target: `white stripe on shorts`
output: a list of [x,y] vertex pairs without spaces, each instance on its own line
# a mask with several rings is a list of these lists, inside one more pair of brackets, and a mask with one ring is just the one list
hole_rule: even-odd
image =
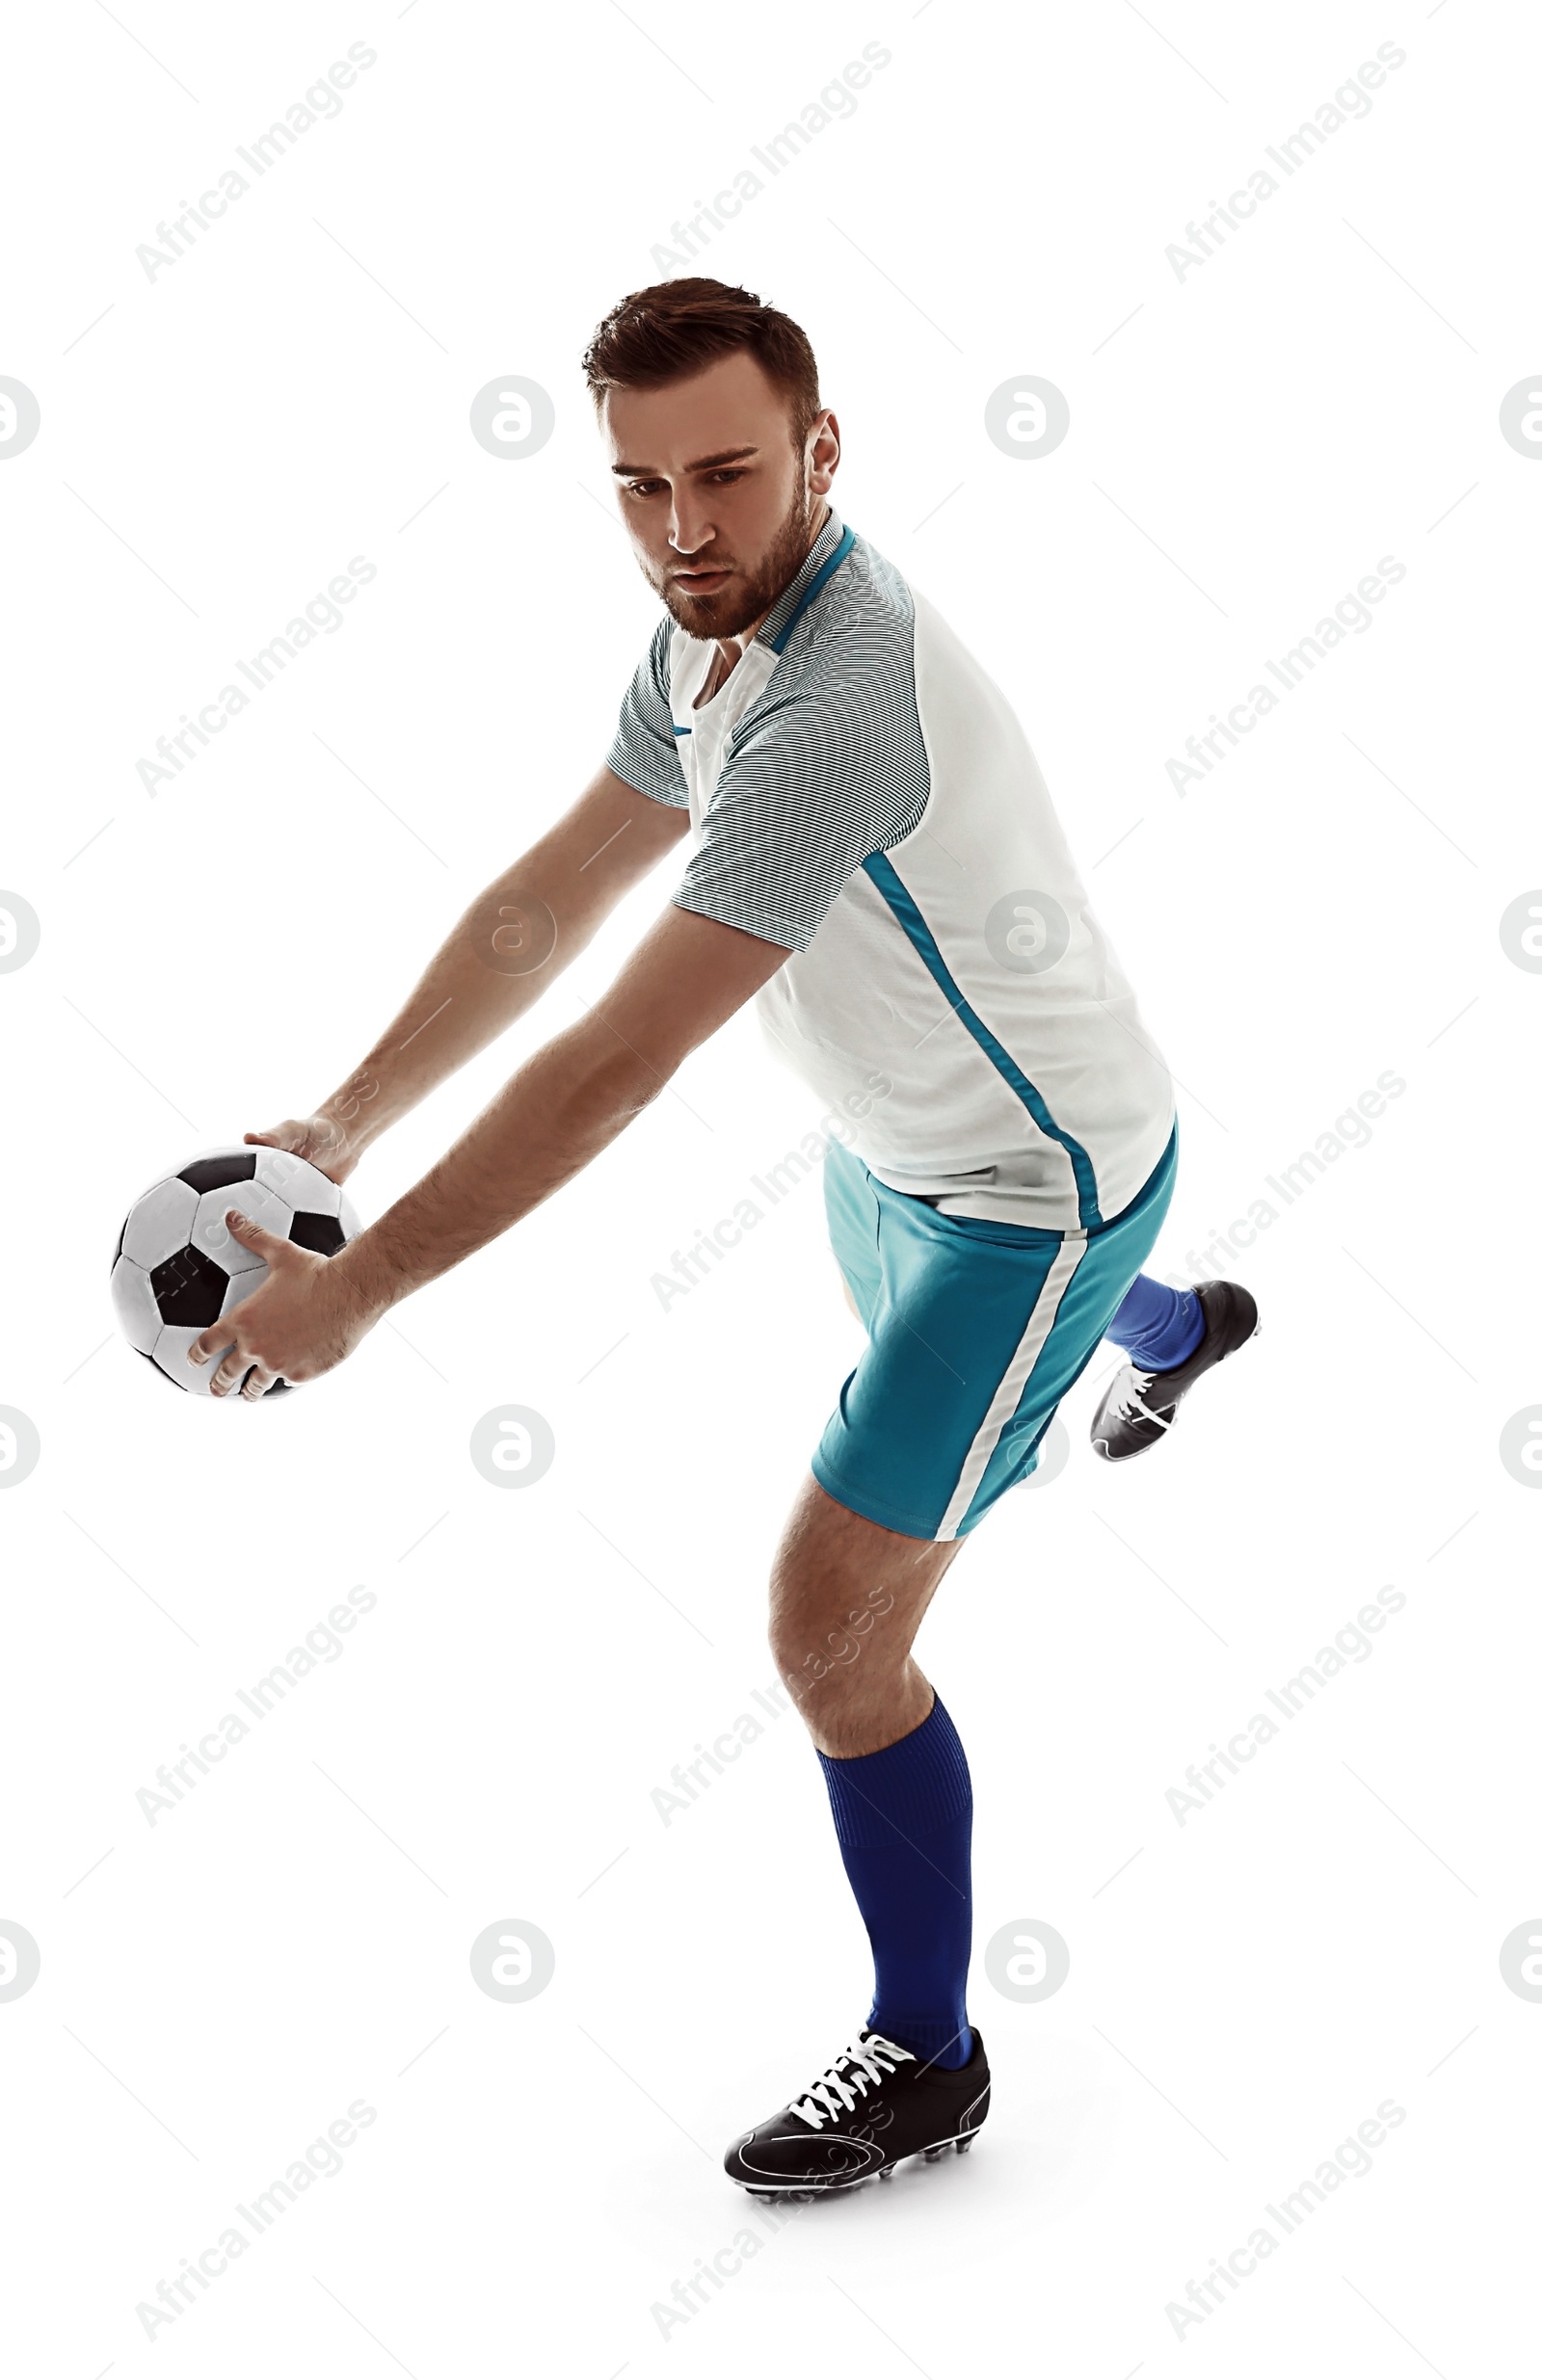
[[969,1508],[1003,1431],[1017,1408],[1028,1379],[1053,1325],[1064,1290],[1088,1248],[1085,1235],[1068,1233],[1050,1266],[1024,1331],[971,1443],[937,1534],[937,1542],[951,1540]]

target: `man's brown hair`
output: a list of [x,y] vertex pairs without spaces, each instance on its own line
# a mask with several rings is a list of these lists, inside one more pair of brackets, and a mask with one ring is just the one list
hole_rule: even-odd
[[789,401],[793,442],[800,450],[821,408],[816,361],[806,334],[794,321],[746,289],[702,276],[669,279],[623,298],[598,326],[583,357],[583,370],[598,411],[608,388],[652,388],[697,374],[724,356],[745,348]]

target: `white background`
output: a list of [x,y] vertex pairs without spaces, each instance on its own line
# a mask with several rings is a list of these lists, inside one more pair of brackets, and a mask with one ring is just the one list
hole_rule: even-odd
[[[1535,829],[1536,469],[1499,436],[1501,398],[1534,370],[1536,26],[1520,8],[855,5],[755,11],[327,4],[237,11],[69,1],[12,22],[0,140],[9,254],[0,368],[37,393],[42,430],[3,470],[4,883],[39,912],[41,947],[0,984],[9,1086],[1,1397],[41,1432],[39,1467],[1,1497],[5,1861],[0,1915],[41,1945],[40,1979],[0,2010],[13,2367],[43,2380],[120,2374],[872,2373],[1480,2375],[1515,2368],[1532,2333],[1541,2012],[1501,1979],[1500,1943],[1537,1914],[1534,1505],[1498,1458],[1501,1428],[1536,1398],[1534,976],[1501,950],[1500,914],[1542,877]],[[666,1829],[650,1795],[769,1683],[762,1584],[782,1519],[857,1348],[811,1181],[667,1313],[650,1281],[815,1121],[746,1014],[555,1203],[407,1307],[328,1380],[256,1411],[179,1401],[113,1335],[106,1264],[127,1199],[199,1149],[314,1103],[356,1064],[460,909],[587,780],[655,613],[613,519],[577,360],[598,315],[661,270],[652,249],[871,40],[891,54],[867,90],[700,255],[806,324],[845,435],[839,509],[935,601],[1017,703],[1109,932],[1182,1087],[1183,1172],[1155,1267],[1177,1279],[1386,1070],[1407,1084],[1370,1134],[1222,1266],[1256,1291],[1264,1331],[1151,1459],[1111,1471],[1086,1444],[1102,1359],[1066,1404],[1067,1467],[1000,1505],[958,1559],[918,1647],[969,1746],[977,1802],[975,2015],[994,2061],[997,2105],[976,2154],[802,2213],[667,2336],[651,2309],[748,2223],[721,2149],[809,2079],[864,2018],[869,1970],[811,1753],[789,1714]],[[367,1220],[421,1173],[523,1052],[592,1000],[672,885],[670,861],[525,1023],[378,1148],[350,1188]],[[379,574],[270,691],[152,798],[135,767],[358,554]],[[1165,1795],[1387,1583],[1407,1606],[1244,1773],[1181,1828]],[[359,1582],[377,1607],[250,1737],[152,1828],[135,1795]],[[1407,576],[1241,746],[1181,797],[1166,765],[1387,555]],[[153,280],[134,253],[358,40],[377,53],[344,102]],[[358,2099],[378,2112],[342,2161],[151,2340],[134,2312]],[[1164,2311],[1389,2098],[1407,2112],[1372,2160],[1182,2340]],[[1164,251],[1388,40],[1406,63],[1209,261],[1178,278]],[[558,1457],[543,1482],[502,1494],[471,1468],[470,1429],[502,1399],[547,1416]],[[496,461],[467,432],[474,392],[512,372],[550,391],[558,427],[538,457]],[[977,1952],[1001,1926],[1037,1918],[1067,1938],[1070,1980],[1037,2005],[997,1994]],[[1037,462],[988,441],[987,396],[1025,372],[1066,392],[1071,436]],[[475,1988],[469,1944],[505,1917],[551,1938],[555,1980],[513,2007]]]

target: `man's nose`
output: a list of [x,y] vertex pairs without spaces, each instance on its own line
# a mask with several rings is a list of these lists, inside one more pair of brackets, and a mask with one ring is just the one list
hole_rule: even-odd
[[693,557],[715,537],[715,529],[703,509],[677,499],[672,511],[669,538],[670,545],[683,557]]

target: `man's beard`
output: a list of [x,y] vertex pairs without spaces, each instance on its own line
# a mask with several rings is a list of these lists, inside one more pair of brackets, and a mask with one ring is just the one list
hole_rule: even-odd
[[[654,586],[674,620],[693,637],[701,641],[736,636],[766,614],[802,565],[814,540],[815,509],[806,489],[800,489],[758,569],[747,576],[737,570],[732,581],[718,592],[696,595],[679,586],[669,572]],[[712,567],[708,551],[700,558],[704,567]]]

